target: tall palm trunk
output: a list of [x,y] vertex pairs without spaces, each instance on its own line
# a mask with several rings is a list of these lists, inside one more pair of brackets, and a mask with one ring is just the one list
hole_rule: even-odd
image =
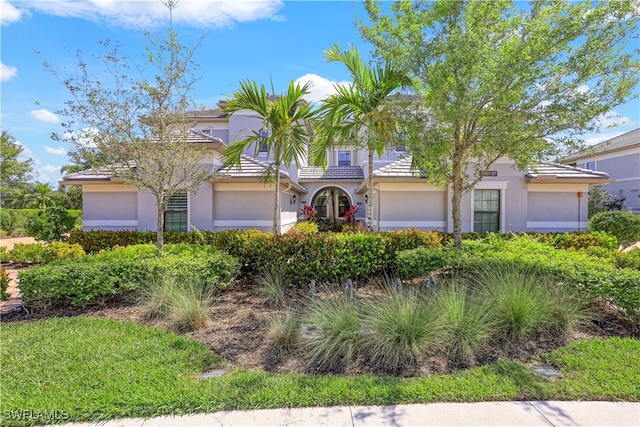
[[373,225],[373,205],[374,201],[373,194],[373,151],[369,149],[368,154],[368,167],[367,190],[367,230],[370,232],[374,230]]
[[273,234],[280,234],[280,172],[280,164],[277,160],[275,163],[275,191],[274,200],[273,223]]

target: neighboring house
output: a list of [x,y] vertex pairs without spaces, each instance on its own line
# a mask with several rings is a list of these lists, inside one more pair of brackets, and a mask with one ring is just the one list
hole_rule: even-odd
[[601,171],[607,173],[614,181],[610,184],[601,187],[618,200],[624,199],[624,209],[640,215],[640,128],[613,138],[561,159],[562,163],[595,171]]
[[[327,169],[309,165],[283,167],[281,173],[281,231],[285,232],[296,223],[302,206],[308,204],[316,207],[319,217],[340,219],[351,205],[360,205],[359,219],[364,221],[367,203],[374,203],[374,227],[379,230],[413,228],[432,230],[453,231],[450,188],[434,186],[410,169],[411,159],[406,154],[402,145],[392,146],[382,156],[374,158],[374,196],[372,201],[366,198],[367,152],[347,146],[329,152]],[[273,203],[273,184],[264,183],[263,176],[271,161],[265,152],[250,150],[242,158],[241,167],[227,168],[222,164],[221,151],[225,146],[246,136],[249,129],[261,129],[262,121],[251,111],[240,111],[228,117],[217,108],[194,113],[197,123],[189,142],[207,145],[210,153],[211,180],[192,193],[179,193],[173,196],[165,213],[165,230],[189,231],[193,226],[200,230],[214,230],[255,228],[267,231],[272,227]],[[510,159],[500,159],[473,191],[464,195],[462,207],[463,231],[554,231],[585,230],[587,226],[587,193],[590,184],[607,184],[612,182],[606,173],[556,164],[536,166],[525,172],[517,170]],[[83,190],[83,229],[132,230],[156,230],[156,203],[152,196],[99,171],[89,170],[66,175],[61,183],[67,185],[81,185]]]

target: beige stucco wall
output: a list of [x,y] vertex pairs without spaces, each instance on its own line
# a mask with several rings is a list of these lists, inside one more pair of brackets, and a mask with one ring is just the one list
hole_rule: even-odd
[[109,230],[133,230],[137,229],[138,225],[137,215],[138,211],[137,194],[134,187],[124,185],[83,185],[83,229],[88,230],[96,229]]
[[[530,184],[528,196],[528,230],[540,232],[586,230],[588,225],[587,218],[588,207],[587,198],[588,184],[573,184],[569,185],[555,184]],[[583,198],[577,197],[578,192],[582,192]]]
[[424,183],[388,183],[381,183],[376,186],[377,193],[375,221],[377,229],[384,231],[398,229],[414,228],[426,230],[433,230],[446,231],[447,201],[447,193],[444,188],[434,186]]

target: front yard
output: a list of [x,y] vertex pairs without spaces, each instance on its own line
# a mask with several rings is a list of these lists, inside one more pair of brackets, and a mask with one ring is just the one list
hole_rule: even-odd
[[[640,400],[640,347],[637,308],[639,285],[635,254],[618,256],[615,251],[592,243],[602,237],[579,237],[576,241],[590,241],[587,248],[560,249],[522,237],[502,239],[494,237],[467,243],[462,253],[441,244],[423,245],[434,236],[403,236],[390,246],[378,237],[354,237],[361,250],[391,250],[383,256],[387,266],[392,259],[399,274],[378,274],[350,282],[345,279],[320,282],[313,288],[273,269],[261,270],[247,262],[264,256],[265,242],[253,243],[243,234],[230,246],[245,252],[241,272],[233,260],[211,246],[169,245],[163,261],[153,258],[153,247],[137,246],[69,260],[54,261],[28,270],[22,278],[30,311],[3,316],[0,383],[4,425],[146,416],[239,409],[344,405],[380,405],[442,401],[523,400]],[[270,253],[272,267],[288,256],[281,247],[308,247],[304,238],[294,238]],[[543,364],[560,370],[561,379],[546,379],[529,369]],[[345,254],[350,243],[348,236],[332,242]],[[22,411],[51,417],[46,420],[14,416]],[[73,254],[59,245],[48,252]],[[239,272],[242,277],[230,286],[230,276]],[[328,246],[322,259],[330,259],[334,249]]]

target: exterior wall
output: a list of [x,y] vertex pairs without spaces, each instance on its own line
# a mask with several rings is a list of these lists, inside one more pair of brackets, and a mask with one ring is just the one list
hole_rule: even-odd
[[213,230],[213,185],[208,182],[202,185],[196,192],[188,194],[188,213],[189,229],[191,229],[191,225],[196,227],[198,230],[209,231]]
[[[538,232],[569,231],[586,230],[588,223],[587,219],[588,205],[587,200],[588,184],[528,184],[528,207],[527,230]],[[582,192],[583,197],[577,197],[578,192]]]
[[252,228],[264,231],[271,231],[273,222],[272,218],[273,212],[273,186],[256,183],[213,183],[213,190],[214,197],[213,204],[213,230],[218,231],[228,229],[248,229]]
[[586,159],[581,160],[577,163],[577,167],[586,168],[588,162],[595,161],[595,170],[605,172],[612,178],[616,180],[613,184],[603,185],[602,188],[612,194],[613,196],[625,198],[625,208],[632,212],[640,214],[640,147],[616,152],[594,156]]
[[379,200],[376,218],[377,229],[383,231],[412,228],[427,230],[433,230],[446,231],[447,225],[447,191],[441,187],[436,187],[426,183],[379,183],[377,187]]
[[135,230],[139,227],[137,218],[138,208],[136,189],[131,186],[115,184],[117,185],[83,185],[83,230]]

